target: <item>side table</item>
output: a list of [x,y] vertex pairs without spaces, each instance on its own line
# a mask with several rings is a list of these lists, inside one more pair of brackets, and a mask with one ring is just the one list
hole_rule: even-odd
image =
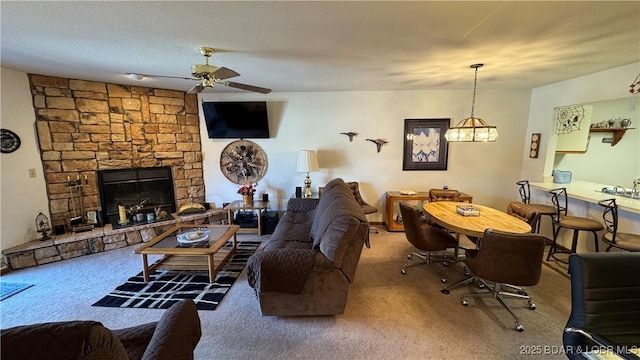
[[233,223],[234,216],[236,211],[257,211],[257,228],[240,228],[239,233],[257,233],[260,237],[262,234],[262,211],[266,210],[269,205],[269,201],[253,201],[252,204],[246,204],[241,200],[237,200],[230,203],[224,207],[224,210],[227,210],[227,217],[229,225]]
[[[399,191],[388,191],[386,194],[386,203],[385,224],[388,231],[404,231],[404,227],[402,223],[397,221],[396,216],[399,212],[397,202],[402,201],[420,201],[429,202],[429,192],[417,192],[413,195],[403,194]],[[471,195],[461,192],[459,197],[461,201],[471,203],[473,198]]]

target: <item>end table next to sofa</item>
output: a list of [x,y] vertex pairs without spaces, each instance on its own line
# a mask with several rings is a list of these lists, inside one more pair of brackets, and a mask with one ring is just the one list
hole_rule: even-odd
[[257,228],[250,228],[242,227],[237,233],[257,233],[260,237],[262,234],[262,212],[268,209],[269,205],[269,201],[253,201],[251,205],[248,205],[243,202],[243,200],[236,200],[223,207],[225,211],[227,209],[228,223],[233,225],[234,216],[237,211],[257,211]]

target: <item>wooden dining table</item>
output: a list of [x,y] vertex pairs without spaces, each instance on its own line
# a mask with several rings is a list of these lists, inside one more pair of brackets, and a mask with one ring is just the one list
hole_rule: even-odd
[[[505,212],[486,206],[461,202],[440,201],[436,202],[430,202],[423,205],[424,209],[433,223],[437,224],[453,232],[457,235],[462,234],[470,237],[481,238],[485,230],[490,228],[496,230],[514,233],[524,233],[531,232],[531,226],[525,222]],[[472,206],[480,210],[479,216],[464,216],[457,213],[456,208],[458,205],[463,206]]]

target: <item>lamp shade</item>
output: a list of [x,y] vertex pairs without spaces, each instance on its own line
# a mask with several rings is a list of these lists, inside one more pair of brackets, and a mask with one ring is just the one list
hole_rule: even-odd
[[483,119],[472,117],[470,117],[463,120],[454,127],[451,128],[446,132],[445,137],[447,141],[462,142],[495,142],[498,136],[498,134],[496,126],[489,126]]
[[319,170],[319,165],[316,154],[315,150],[300,150],[299,154],[297,166],[297,172],[314,172]]

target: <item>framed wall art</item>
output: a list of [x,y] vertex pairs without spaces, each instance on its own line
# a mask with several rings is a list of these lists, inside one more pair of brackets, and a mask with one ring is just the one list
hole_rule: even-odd
[[450,121],[449,117],[439,119],[405,119],[404,138],[403,165],[403,170],[447,170],[448,148],[448,143],[444,136],[449,127]]

